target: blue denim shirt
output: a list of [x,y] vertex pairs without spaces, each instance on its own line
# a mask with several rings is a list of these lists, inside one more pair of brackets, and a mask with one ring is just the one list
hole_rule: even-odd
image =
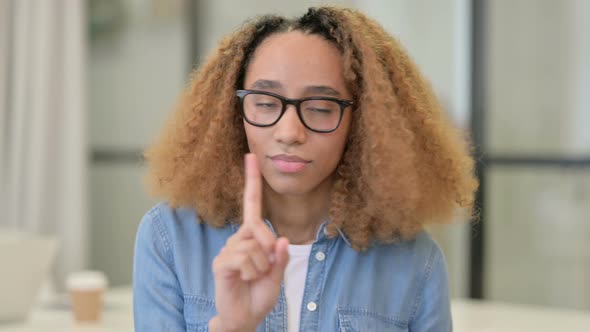
[[[353,250],[342,231],[337,238],[328,239],[323,231],[323,223],[312,246],[302,304],[300,331],[452,331],[447,273],[444,257],[439,247],[426,232],[420,233],[415,239],[395,244],[375,244],[363,253]],[[188,209],[172,209],[163,202],[150,210],[144,217],[139,227],[135,246],[134,267],[134,318],[136,331],[208,331],[208,321],[216,314],[212,262],[230,236],[240,227],[231,223],[220,229],[198,222],[195,211]],[[275,307],[258,327],[257,331],[287,331],[287,312],[285,295],[283,289]]]

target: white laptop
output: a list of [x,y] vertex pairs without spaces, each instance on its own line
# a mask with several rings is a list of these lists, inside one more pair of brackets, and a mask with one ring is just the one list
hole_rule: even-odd
[[26,319],[37,298],[41,285],[47,276],[57,250],[57,242],[56,238],[27,234],[0,228],[0,323],[11,321],[21,321]]

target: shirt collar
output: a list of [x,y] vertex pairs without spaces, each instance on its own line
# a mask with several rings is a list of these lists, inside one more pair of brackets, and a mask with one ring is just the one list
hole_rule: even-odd
[[[318,242],[322,240],[327,239],[326,228],[326,227],[330,221],[328,220],[324,220],[320,226],[317,232],[316,237],[316,242]],[[348,238],[341,229],[340,227],[337,227],[337,232],[338,230],[339,235],[348,246],[352,247],[352,246]],[[265,218],[264,221],[266,224],[271,230],[274,236],[277,237],[276,231],[275,230],[272,224],[269,220]]]

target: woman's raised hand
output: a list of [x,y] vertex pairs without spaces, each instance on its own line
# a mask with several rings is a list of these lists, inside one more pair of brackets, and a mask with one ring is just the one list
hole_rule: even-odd
[[210,331],[253,331],[276,304],[279,296],[282,279],[288,260],[288,240],[284,238],[276,239],[269,227],[265,224],[262,218],[262,178],[255,155],[247,154],[245,158],[245,184],[243,214],[243,223],[237,233],[229,238],[217,257],[213,260],[213,269],[215,284],[215,295],[216,307],[218,315],[210,321]]

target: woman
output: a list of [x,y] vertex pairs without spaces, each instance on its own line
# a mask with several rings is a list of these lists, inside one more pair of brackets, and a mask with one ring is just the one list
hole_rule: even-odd
[[154,194],[167,199],[147,213],[138,229],[134,267],[134,302],[136,330],[142,331],[448,331],[452,330],[446,267],[442,252],[423,228],[426,223],[450,221],[460,207],[471,213],[477,182],[466,142],[446,119],[430,87],[397,41],[385,32],[378,24],[355,10],[328,7],[312,8],[300,18],[291,20],[269,15],[250,22],[223,40],[208,61],[197,71],[160,138],[145,154],[149,165],[148,182]]

